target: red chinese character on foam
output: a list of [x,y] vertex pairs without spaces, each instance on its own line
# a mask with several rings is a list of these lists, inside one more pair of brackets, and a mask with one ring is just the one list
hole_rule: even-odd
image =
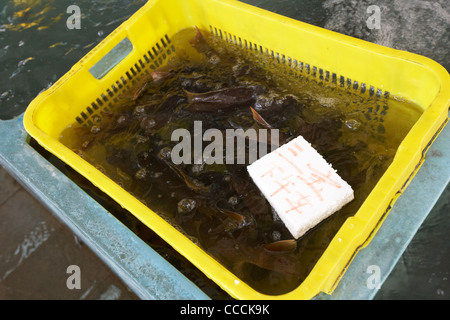
[[310,170],[312,171],[311,175],[319,180],[320,180],[320,182],[329,184],[330,185],[337,188],[341,188],[342,187],[339,183],[335,181],[331,178],[332,172],[330,169],[327,174],[325,174],[313,168],[311,164],[309,162],[307,165]]
[[[288,165],[297,171],[300,175],[303,174],[302,170],[293,162],[288,158],[280,152],[277,150],[274,152]],[[291,150],[290,148],[289,150]]]
[[311,204],[308,199],[309,197],[310,196],[305,196],[300,193],[301,192],[296,192],[297,196],[299,197],[294,200],[289,199],[291,198],[287,198],[285,199],[288,204],[289,204],[290,208],[285,211],[285,213],[289,213],[294,211],[297,213],[302,214],[302,212],[301,208],[307,205],[311,205]]
[[310,188],[313,193],[318,197],[320,201],[323,201],[322,193],[323,189],[322,188],[318,188],[315,184],[317,183],[321,184],[321,180],[317,179],[312,180],[310,179],[306,179],[302,176],[298,176],[298,177],[306,186]]
[[301,151],[302,153],[303,151],[303,150],[296,142],[295,144],[294,142],[293,147],[288,147],[288,149],[294,157],[297,157]]
[[312,167],[310,163],[308,163],[307,166],[310,169],[308,177],[298,176],[298,178],[304,182],[316,195],[320,201],[324,201],[322,194],[324,188],[320,188],[320,185],[327,184],[337,188],[341,188],[341,185],[335,181],[330,177],[333,172],[330,171],[326,174]]
[[279,171],[277,172],[282,173],[284,172],[283,168],[279,166],[274,162],[272,162],[271,165],[272,165],[270,169],[261,175],[261,178],[263,178],[267,176],[270,178],[274,178],[275,174],[275,171]]
[[279,179],[274,180],[274,181],[278,186],[278,188],[269,196],[273,197],[276,195],[281,192],[285,192],[289,194],[292,192],[291,187],[295,187],[295,182],[292,181],[292,175]]
[[[285,155],[278,151],[274,151],[281,159],[284,163],[295,169],[298,175],[296,177],[306,185],[317,196],[320,201],[324,201],[322,194],[323,190],[320,186],[324,184],[327,184],[337,188],[341,188],[340,184],[331,178],[332,172],[328,171],[326,174],[316,169],[309,163],[307,165],[308,169],[306,174],[294,161],[291,160]],[[276,181],[279,187],[272,195],[272,196],[282,191],[289,192],[288,186],[295,186],[294,182],[290,182],[281,183],[280,181]],[[298,144],[294,144],[294,146],[288,148],[289,151],[295,159],[303,150]]]

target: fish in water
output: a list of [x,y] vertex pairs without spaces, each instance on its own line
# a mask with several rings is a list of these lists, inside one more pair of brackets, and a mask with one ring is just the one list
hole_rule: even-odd
[[[292,239],[289,232],[279,220],[268,202],[248,175],[245,164],[212,163],[176,164],[171,161],[170,152],[174,144],[170,136],[175,129],[183,128],[193,134],[195,121],[202,121],[203,130],[217,129],[223,132],[229,129],[240,129],[244,131],[250,128],[278,129],[280,145],[301,134],[325,156],[334,161],[346,180],[361,184],[366,182],[366,172],[373,180],[374,170],[368,166],[358,166],[357,154],[366,147],[363,143],[348,145],[342,139],[343,118],[339,113],[314,121],[303,115],[310,111],[306,100],[299,95],[289,93],[274,80],[266,76],[266,72],[244,55],[221,47],[204,36],[200,29],[196,27],[194,36],[185,42],[205,59],[201,61],[187,57],[172,60],[165,66],[150,72],[119,97],[117,105],[100,114],[101,121],[89,126],[76,128],[77,145],[73,149],[83,154],[83,158],[105,168],[105,174],[115,179],[137,198],[147,204],[154,211],[160,213],[190,238],[245,281],[253,282],[248,265],[254,266],[268,272],[267,279],[271,279],[271,273],[299,284],[307,268],[303,267],[301,257],[304,253],[301,241]],[[378,169],[384,168],[389,158],[365,163],[376,163]]]

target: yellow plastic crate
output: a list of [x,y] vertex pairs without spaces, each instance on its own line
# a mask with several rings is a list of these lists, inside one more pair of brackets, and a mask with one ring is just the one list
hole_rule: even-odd
[[[426,150],[448,121],[448,109],[450,102],[450,77],[444,68],[428,58],[376,45],[297,21],[233,0],[150,0],[147,4],[106,38],[49,89],[39,95],[29,106],[24,116],[24,125],[29,134],[43,146],[86,177],[157,233],[232,296],[239,299],[309,299],[321,292],[331,293],[357,252],[369,242],[395,202],[423,161]],[[401,144],[393,162],[355,215],[347,219],[309,275],[298,288],[288,293],[277,296],[264,295],[248,286],[160,217],[95,168],[59,142],[61,131],[76,121],[89,123],[93,115],[110,104],[114,99],[142,76],[159,67],[174,50],[170,39],[179,30],[194,26],[210,31],[228,41],[241,44],[244,49],[260,54],[270,54],[290,68],[306,67],[303,71],[323,82],[343,81],[351,86],[348,90],[359,90],[367,95],[381,95],[388,94],[414,102],[423,110],[423,114]]]

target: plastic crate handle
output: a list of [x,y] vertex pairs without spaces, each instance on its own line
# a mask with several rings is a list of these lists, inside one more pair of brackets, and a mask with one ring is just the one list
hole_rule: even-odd
[[100,80],[105,76],[116,66],[130,54],[133,50],[133,46],[130,40],[126,37],[121,41],[112,49],[99,61],[93,66],[88,70],[96,79]]

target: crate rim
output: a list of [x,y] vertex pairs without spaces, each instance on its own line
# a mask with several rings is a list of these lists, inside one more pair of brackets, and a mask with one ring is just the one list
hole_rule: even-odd
[[[262,15],[280,22],[294,24],[312,33],[322,36],[331,36],[340,41],[359,48],[363,47],[367,50],[386,55],[420,65],[432,72],[441,80],[439,91],[431,104],[427,107],[419,120],[413,127],[407,137],[416,132],[422,132],[429,128],[430,118],[436,122],[436,129],[431,138],[422,139],[421,144],[426,147],[414,151],[421,153],[420,160],[413,171],[409,173],[409,177],[404,186],[406,187],[408,180],[412,179],[423,161],[424,152],[449,120],[445,110],[449,109],[441,107],[450,105],[450,77],[447,71],[441,65],[429,58],[409,52],[386,47],[366,41],[355,38],[289,18],[234,0],[210,0],[215,2],[238,8],[242,10],[256,12]],[[129,26],[160,0],[150,0],[130,18],[109,35],[79,61],[51,87],[37,96],[30,104],[25,112],[23,122],[26,131],[44,147],[52,153],[63,154],[65,150],[42,130],[34,125],[33,119],[35,110],[51,95],[64,85],[66,81],[85,66],[101,58],[99,54],[108,46],[112,48],[121,35],[125,35]],[[341,268],[334,265],[334,272],[334,276],[327,275],[322,272],[326,269],[321,262],[329,248],[327,248],[324,254],[316,264],[310,274],[298,288],[288,293],[277,296],[262,294],[251,288],[244,288],[245,284],[225,289],[231,294],[236,297],[264,299],[270,298],[295,299],[299,296],[309,299],[322,291],[331,293],[348,267]],[[398,152],[393,163],[388,169],[380,180],[379,184],[389,177],[395,165],[399,166],[412,154],[407,152]],[[329,247],[341,247],[339,236],[344,228],[348,228],[350,224],[358,224],[357,218],[351,219],[358,216],[359,210],[354,217],[349,218],[330,243]],[[377,229],[371,227],[372,231],[366,239],[352,253],[352,257],[346,260],[344,265],[348,266],[358,250],[368,243]],[[392,206],[396,198],[390,198],[388,208]],[[209,274],[208,270],[198,266],[204,273]],[[406,137],[398,149],[400,150],[405,143]],[[375,224],[379,227],[382,223],[382,219]],[[386,216],[389,210],[386,210],[382,217]],[[98,81],[105,81],[105,78]],[[66,160],[63,156],[62,161]]]

